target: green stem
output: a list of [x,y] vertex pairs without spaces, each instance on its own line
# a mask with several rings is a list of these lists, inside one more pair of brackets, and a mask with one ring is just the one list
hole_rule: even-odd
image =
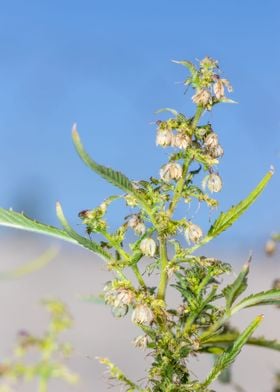
[[46,379],[41,377],[39,380],[38,391],[39,392],[47,392],[48,388],[47,384],[47,380]]
[[164,300],[165,298],[166,289],[168,280],[168,277],[166,269],[168,262],[167,249],[166,244],[166,240],[162,238],[160,238],[160,255],[161,269],[160,280],[157,298],[160,299]]
[[131,266],[132,269],[140,285],[144,288],[146,287],[145,281],[144,280],[141,274],[137,265],[138,264],[135,264]]

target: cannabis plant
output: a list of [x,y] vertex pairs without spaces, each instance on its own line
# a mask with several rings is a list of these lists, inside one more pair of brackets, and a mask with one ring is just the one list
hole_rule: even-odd
[[[99,164],[91,158],[84,148],[77,131],[77,126],[73,126],[73,141],[79,155],[89,168],[119,189],[117,194],[109,197],[96,208],[83,210],[78,214],[85,228],[85,235],[81,235],[71,227],[64,214],[61,205],[57,203],[57,215],[64,229],[44,225],[14,211],[0,209],[0,224],[51,235],[82,246],[101,257],[112,274],[112,280],[104,285],[103,299],[112,309],[116,317],[130,316],[131,321],[139,327],[140,334],[134,340],[135,347],[146,350],[152,360],[145,381],[139,383],[132,380],[106,358],[100,358],[101,362],[108,366],[112,377],[122,383],[127,391],[158,392],[209,391],[212,384],[234,361],[246,343],[276,350],[280,350],[280,343],[251,336],[263,319],[263,315],[257,315],[244,331],[240,332],[229,325],[231,317],[243,309],[259,305],[280,304],[280,289],[274,289],[238,298],[245,292],[250,264],[250,259],[234,280],[226,286],[222,285],[222,276],[231,272],[230,265],[216,258],[198,254],[198,250],[225,231],[242,215],[261,193],[271,178],[274,171],[269,171],[251,193],[242,201],[219,215],[205,234],[193,217],[189,206],[193,199],[213,210],[219,203],[212,196],[222,190],[222,179],[216,169],[224,153],[217,134],[210,123],[203,121],[203,114],[221,103],[234,102],[225,95],[233,89],[228,80],[221,75],[217,62],[207,56],[196,65],[188,61],[174,61],[187,69],[188,75],[183,84],[194,91],[192,98],[195,108],[193,115],[186,115],[171,109],[164,109],[168,116],[156,122],[156,143],[158,147],[168,149],[169,155],[165,164],[159,169],[159,176],[135,182],[120,172]],[[217,358],[207,377],[197,380],[192,372],[190,359],[195,356],[199,358],[200,353],[209,353]],[[127,205],[128,213],[116,231],[110,230],[106,214],[112,203],[121,201]],[[179,292],[181,303],[173,308],[166,293],[172,290]],[[157,279],[157,286],[148,283]]]
[[1,360],[0,365],[0,392],[12,392],[17,390],[24,383],[29,383],[35,379],[38,383],[38,392],[47,392],[49,383],[52,379],[59,379],[72,384],[79,378],[62,363],[62,358],[68,357],[72,350],[70,343],[61,343],[59,339],[61,333],[71,327],[72,323],[72,319],[66,307],[62,302],[55,300],[46,300],[42,302],[50,314],[51,318],[47,331],[41,336],[36,336],[25,330],[21,330],[18,335],[14,358],[7,360]]

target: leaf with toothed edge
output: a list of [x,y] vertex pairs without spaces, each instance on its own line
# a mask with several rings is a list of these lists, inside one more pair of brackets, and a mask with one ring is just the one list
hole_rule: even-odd
[[207,237],[212,238],[217,236],[227,229],[244,213],[263,191],[273,174],[275,172],[271,169],[264,177],[252,192],[243,200],[238,204],[229,209],[227,212],[222,212],[215,222],[214,222],[209,231]]
[[233,314],[242,309],[254,306],[263,305],[280,305],[280,289],[270,289],[272,290],[265,291],[250,295],[242,300],[232,308],[231,313],[232,314]]
[[22,213],[16,212],[12,210],[7,210],[0,207],[0,225],[7,227],[28,231],[46,235],[51,236],[76,244],[78,244],[76,240],[69,236],[66,231],[60,229],[53,226],[47,225],[31,219]]
[[106,180],[125,192],[130,194],[134,196],[136,200],[143,205],[146,205],[146,203],[144,195],[140,195],[135,186],[128,178],[128,177],[123,174],[119,171],[115,171],[114,169],[100,165],[92,159],[84,149],[77,131],[76,124],[74,124],[72,132],[73,141],[76,149],[80,157],[85,163],[89,167],[98,174]]

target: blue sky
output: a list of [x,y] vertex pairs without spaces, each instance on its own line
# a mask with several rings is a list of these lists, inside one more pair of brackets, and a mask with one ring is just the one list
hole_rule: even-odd
[[[207,55],[218,59],[225,76],[232,82],[234,89],[233,97],[239,105],[219,105],[209,116],[226,152],[219,169],[224,181],[224,191],[220,198],[222,209],[226,209],[244,197],[257,183],[273,163],[277,171],[271,183],[259,200],[223,238],[238,247],[242,243],[249,248],[280,227],[279,191],[280,187],[280,28],[279,19],[280,1],[189,1],[185,0],[99,1],[2,1],[0,17],[0,87],[1,181],[0,206],[25,210],[51,224],[56,224],[54,204],[59,199],[73,224],[78,223],[77,213],[82,209],[93,207],[116,190],[85,168],[75,153],[70,137],[71,125],[76,121],[85,144],[96,160],[125,172],[132,178],[138,179],[157,174],[159,167],[166,161],[167,153],[155,148],[155,111],[162,107],[172,107],[191,115],[193,108],[190,102],[190,94],[184,95],[183,85],[177,84],[186,77],[185,69],[171,63],[172,59],[200,59]],[[118,220],[118,212],[115,208],[114,220]]]

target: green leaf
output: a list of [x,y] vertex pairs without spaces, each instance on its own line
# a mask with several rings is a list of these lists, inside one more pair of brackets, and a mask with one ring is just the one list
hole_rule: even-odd
[[246,211],[262,192],[271,178],[273,174],[273,170],[270,170],[264,177],[254,190],[249,194],[249,196],[236,205],[231,208],[226,212],[221,213],[218,218],[211,227],[208,233],[207,237],[210,237],[210,239],[217,236],[221,233],[227,229]]
[[56,203],[56,210],[58,218],[60,221],[65,230],[70,237],[82,246],[90,250],[94,253],[96,253],[106,260],[112,260],[112,256],[107,252],[97,243],[93,241],[81,236],[70,226],[63,213],[62,207],[61,207],[60,203]]
[[223,289],[223,293],[226,300],[226,310],[229,310],[236,299],[239,296],[246,290],[247,286],[247,278],[249,271],[250,264],[252,257],[250,256],[249,260],[244,265],[241,271],[233,283],[227,286]]
[[195,76],[197,72],[197,70],[193,63],[189,61],[183,60],[184,61],[180,61],[172,60],[172,62],[176,64],[180,64],[187,68],[190,72],[192,76]]
[[[216,345],[220,345],[223,347],[233,343],[238,337],[239,333],[234,332],[230,332],[224,334],[214,335],[210,337],[205,341],[204,342],[201,351],[209,350],[212,346],[216,347]],[[280,342],[276,340],[268,340],[263,337],[251,337],[247,340],[246,344],[248,345],[252,345],[270,349],[277,351],[280,351]]]
[[241,333],[230,347],[221,355],[219,357],[216,361],[212,369],[206,379],[200,386],[205,387],[209,385],[219,376],[221,372],[232,364],[239,353],[250,337],[261,322],[264,316],[260,315]]
[[135,185],[123,174],[119,171],[115,171],[114,169],[103,166],[99,164],[93,160],[91,158],[85,150],[82,144],[78,133],[75,125],[74,124],[72,133],[73,141],[76,149],[80,157],[85,163],[89,167],[98,174],[106,180],[125,192],[133,195],[140,204],[145,205],[147,209],[149,208],[145,202],[144,196],[139,194]]
[[253,294],[245,298],[231,309],[231,314],[233,314],[242,309],[254,306],[263,305],[280,305],[280,289],[271,289],[273,290],[265,291],[255,294]]
[[41,223],[31,219],[22,213],[20,213],[10,210],[6,210],[0,207],[0,225],[4,226],[23,230],[51,236],[76,244],[78,242],[72,238],[67,232],[58,228]]
[[173,117],[177,117],[179,115],[179,111],[178,113],[175,109],[169,108],[161,108],[163,109],[159,109],[154,113],[158,114],[164,112],[169,112],[173,114],[175,116]]

